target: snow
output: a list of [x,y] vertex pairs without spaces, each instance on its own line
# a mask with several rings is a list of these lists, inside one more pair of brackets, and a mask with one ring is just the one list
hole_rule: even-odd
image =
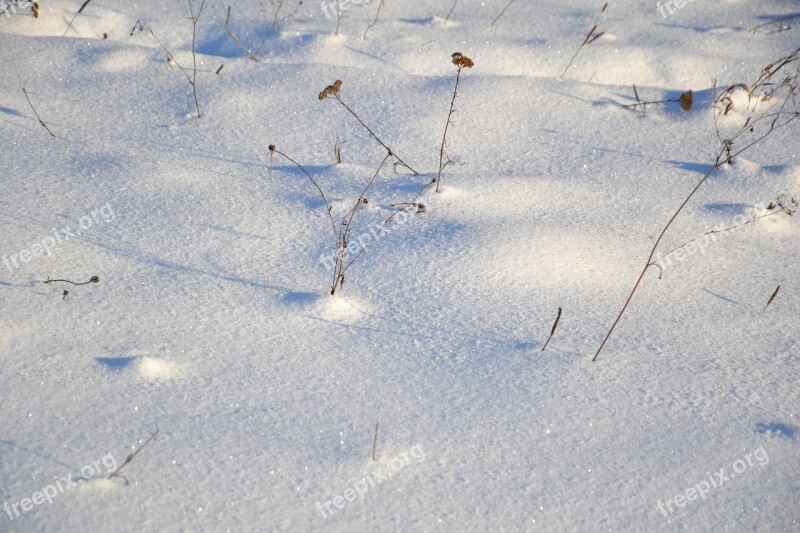
[[[515,1],[494,25],[489,25],[508,2],[460,1],[445,24],[451,2],[387,1],[365,39],[380,2],[349,5],[338,29],[315,2],[286,2],[256,62],[225,33],[227,3],[208,0],[197,24],[199,120],[187,79],[147,31],[133,31],[136,21],[151,29],[184,68],[192,64],[192,28],[187,2],[91,2],[62,36],[82,1],[43,1],[39,17],[1,17],[0,184],[0,479],[0,531],[148,530],[497,531],[796,531],[800,522],[800,404],[798,215],[779,214],[745,225],[663,270],[651,270],[597,362],[590,361],[627,296],[662,226],[710,167],[719,146],[713,123],[713,88],[752,82],[765,66],[797,49],[798,28],[767,35],[746,31],[767,20],[796,13],[796,1],[689,2],[664,19],[653,2],[610,2],[596,29],[607,33],[581,51],[563,79],[558,78],[600,11],[601,3]],[[712,176],[675,221],[660,249],[666,251],[785,194],[800,198],[799,121],[794,121]],[[392,223],[347,272],[345,286],[331,298],[332,273],[319,258],[336,253],[322,200],[301,170],[267,148],[270,143],[302,164],[324,188],[338,221],[352,205],[386,153],[336,100],[318,101],[319,91],[341,78],[341,97],[420,177],[384,168],[358,215],[353,236],[368,233],[436,176],[441,138],[456,75],[449,55],[457,50],[476,61],[461,77],[440,194],[429,187],[420,199],[428,209]],[[275,3],[249,0],[232,4],[231,30],[248,47],[257,48],[275,16]],[[631,111],[634,82],[643,100],[661,100],[694,90],[694,107],[686,114],[675,104]],[[159,434],[120,471],[129,482],[104,479],[159,428]],[[564,314],[545,352],[541,350],[560,306]],[[40,125],[21,90],[23,86],[54,138]],[[333,138],[338,131],[344,162],[334,165]],[[741,120],[745,102],[739,93],[730,121]],[[49,278],[84,282],[97,275],[99,284],[41,283]],[[727,481],[705,490],[723,468]],[[778,284],[782,289],[765,312],[763,307]],[[370,457],[378,421],[377,462]]]

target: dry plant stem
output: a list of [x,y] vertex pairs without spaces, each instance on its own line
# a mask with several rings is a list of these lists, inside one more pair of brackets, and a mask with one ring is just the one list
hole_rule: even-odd
[[460,75],[463,67],[458,65],[456,80],[446,124],[440,149],[440,155],[439,168],[436,183],[436,188],[435,190],[438,194],[440,185],[441,177],[442,172],[446,166],[452,162],[449,158],[445,163],[444,158],[444,152],[446,145],[446,140],[448,129],[451,123],[451,118],[454,112],[455,112],[454,105],[457,95],[458,86],[460,81]]
[[378,435],[379,424],[380,423],[376,422],[374,434],[372,453],[372,461],[377,461],[376,456],[377,443]]
[[[771,34],[778,33],[790,30],[792,26],[788,23],[800,18],[800,14],[793,15],[766,22],[749,29],[750,32],[755,33]],[[764,28],[772,26],[776,29],[769,31],[758,31]]]
[[[349,267],[362,255],[366,248],[367,248],[371,245],[399,212],[404,211],[401,209],[396,211],[387,217],[372,237],[347,264],[342,271],[346,272]],[[431,180],[420,189],[411,201],[395,205],[406,205],[411,206],[415,205],[417,201],[428,188],[435,183],[436,180]]]
[[159,428],[157,426],[155,432],[141,445],[133,452],[127,456],[126,460],[113,472],[106,478],[110,480],[114,477],[119,477],[124,480],[126,485],[130,484],[129,483],[128,479],[124,476],[119,473],[122,469],[132,461],[147,445],[155,439],[159,432]]
[[35,115],[41,126],[45,128],[48,133],[54,138],[56,137],[55,135],[43,121],[35,109],[30,99],[27,91],[25,87],[23,86],[22,90],[25,96],[28,103]]
[[324,203],[327,215],[330,222],[336,244],[338,249],[339,236],[332,213],[332,208],[323,190],[318,183],[305,168],[296,161],[284,153],[277,149],[274,145],[270,145],[270,149],[271,153],[277,153],[298,167],[309,179],[319,193]]
[[380,0],[374,21],[366,28],[362,38],[366,39],[367,32],[374,26],[377,24],[380,13],[382,8],[384,4],[384,0]]
[[[683,201],[660,232],[651,250],[643,268],[623,306],[591,361],[596,361],[639,287],[647,271],[654,263],[653,258],[659,245],[674,221],[709,177],[725,164],[732,163],[734,159],[760,142],[776,130],[782,128],[800,116],[799,111],[784,111],[788,102],[795,102],[798,74],[789,77],[778,83],[771,82],[772,77],[784,66],[800,59],[800,49],[796,49],[793,53],[777,62],[778,68],[773,64],[764,69],[753,87],[762,87],[768,84],[774,85],[770,95],[782,87],[787,88],[787,95],[776,112],[765,112],[756,116],[757,100],[743,126],[730,137],[723,140],[717,127],[717,135],[721,140],[722,146],[712,167],[697,184]],[[754,126],[762,122],[767,122],[766,130],[741,148],[734,150],[735,142],[747,132],[753,132]],[[723,95],[731,91],[731,87],[715,100],[718,104]],[[715,121],[718,114],[715,110]]]
[[69,283],[73,285],[78,286],[84,285],[92,283],[99,283],[99,276],[92,276],[89,280],[85,282],[79,283],[64,279],[59,279],[51,280],[49,279],[41,283],[48,284],[58,282],[64,282]]
[[592,27],[575,53],[572,57],[559,78],[559,79],[563,79],[563,77],[583,47],[593,42],[603,35],[606,32],[601,32],[595,35],[594,32],[597,28],[598,22],[600,17],[607,8],[609,3],[605,3],[597,17]]
[[458,2],[458,0],[454,0],[454,1],[445,19],[443,24],[445,24],[446,25],[456,6]]
[[229,26],[230,24],[232,6],[228,6],[226,21],[225,30],[228,35],[252,60],[253,54],[251,50],[244,45],[232,31]]
[[[166,47],[151,28],[144,28],[138,20],[131,33],[131,35],[138,30],[141,31],[146,31],[154,38],[161,48],[167,55],[168,60],[176,65],[186,78],[188,83],[192,87],[195,100],[197,116],[200,117],[200,110],[196,90],[196,76],[197,72],[196,65],[196,60],[194,60],[194,70],[192,75],[176,60],[174,56]],[[193,59],[195,58],[194,31],[193,32],[193,44],[192,49],[193,55]],[[197,19],[192,16],[195,29],[196,27]],[[191,0],[190,1],[190,8],[191,6]],[[203,0],[203,4],[206,2]]]
[[686,241],[681,244],[662,254],[657,258],[652,261],[652,265],[661,268],[657,263],[666,257],[670,255],[679,249],[683,248],[696,241],[704,237],[709,235],[731,231],[740,227],[757,221],[764,218],[782,213],[783,209],[777,209],[746,221],[726,228],[711,230]]
[[510,0],[508,4],[505,7],[492,22],[489,26],[493,26],[503,15],[509,7],[513,4],[514,0]]
[[552,327],[551,332],[546,342],[543,346],[541,350],[542,351],[544,351],[552,338],[557,328],[560,319],[562,314],[562,308],[560,307],[559,306],[557,316],[554,322]]
[[373,130],[366,125],[363,121],[340,97],[338,93],[333,93],[333,95],[336,99],[350,114],[354,116],[359,123],[365,128],[376,141],[388,151],[390,152],[400,165],[410,170],[415,175],[419,175],[419,173],[407,164],[385,143],[375,134]]
[[337,263],[334,272],[334,278],[331,290],[331,296],[335,295],[336,291],[343,285],[345,270],[345,254],[350,242],[350,235],[353,221],[358,211],[358,208],[365,202],[366,194],[374,183],[385,163],[392,154],[389,150],[373,176],[360,195],[355,204],[345,216],[342,221],[341,226],[342,228],[337,236]]
[[778,285],[772,294],[767,303],[762,311],[762,313],[764,313],[768,307],[769,307],[776,297],[779,291],[781,286],[779,285]]
[[188,0],[189,2],[190,12],[193,24],[192,33],[192,46],[193,72],[191,82],[196,109],[197,116],[198,120],[201,116],[201,113],[197,93],[197,86],[196,82],[197,78],[196,43],[196,33],[198,20],[204,8],[205,0],[202,0],[200,7],[196,16],[194,14],[192,0]]
[[77,16],[83,12],[84,10],[92,0],[86,0],[81,6],[78,11],[74,14],[67,27],[62,37],[66,36],[72,25]]

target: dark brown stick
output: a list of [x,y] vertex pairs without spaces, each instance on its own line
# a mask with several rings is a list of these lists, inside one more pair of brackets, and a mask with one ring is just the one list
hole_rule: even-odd
[[148,444],[155,439],[159,432],[159,429],[157,425],[155,432],[141,445],[133,452],[127,456],[126,460],[113,472],[107,477],[108,481],[114,477],[119,477],[124,480],[126,485],[130,484],[129,483],[128,479],[124,476],[119,473],[122,469],[132,461]]
[[776,297],[779,291],[781,286],[779,285],[778,285],[772,294],[763,310],[762,309],[762,313],[766,311],[766,310]]
[[557,316],[553,324],[550,335],[541,350],[542,351],[544,351],[547,346],[552,338],[555,332],[560,319],[562,314],[562,308],[560,307],[559,306]]
[[48,133],[54,138],[56,138],[55,135],[43,121],[35,109],[31,101],[27,92],[26,88],[23,86],[22,90],[24,94],[29,105],[34,113],[41,126],[45,128]]

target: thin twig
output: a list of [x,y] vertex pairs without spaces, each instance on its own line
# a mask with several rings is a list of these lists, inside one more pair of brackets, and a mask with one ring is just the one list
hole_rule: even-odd
[[64,279],[58,279],[50,280],[48,277],[47,281],[41,282],[46,284],[58,282],[66,282],[76,286],[84,285],[92,283],[99,283],[100,280],[98,276],[92,276],[89,280],[85,282],[79,283]]
[[[778,33],[790,30],[793,27],[788,23],[796,19],[800,19],[800,13],[787,16],[774,20],[766,22],[749,29],[748,31],[755,33],[771,34]],[[771,26],[777,28],[770,31],[758,31],[762,28],[768,27]]]
[[380,423],[376,422],[374,434],[372,453],[372,461],[377,461],[376,457],[376,453],[378,434],[379,424]]
[[552,338],[555,332],[562,314],[562,308],[560,307],[559,306],[557,316],[553,324],[550,335],[545,343],[540,351],[544,351],[547,346]]
[[50,129],[43,121],[35,109],[30,99],[27,90],[23,84],[22,90],[25,96],[28,103],[42,127],[44,127],[49,134],[54,138],[57,136],[53,133]]
[[322,188],[306,169],[296,161],[284,153],[277,149],[275,145],[269,145],[270,154],[279,154],[299,168],[309,179],[314,186],[318,191],[323,200],[333,233],[335,241],[338,247],[339,236],[332,213],[332,208]]
[[497,16],[492,22],[489,26],[493,26],[502,16],[515,0],[510,0],[508,4],[505,7]]
[[443,23],[445,25],[446,25],[456,6],[458,2],[458,0],[454,0],[454,1]]
[[159,429],[157,425],[155,432],[142,444],[133,452],[127,456],[126,460],[115,470],[106,478],[109,480],[115,477],[119,477],[123,479],[126,485],[130,484],[129,483],[128,479],[124,476],[118,473],[135,458],[150,442],[154,440],[159,433]]
[[92,0],[85,0],[85,1],[81,6],[78,11],[74,14],[67,27],[62,37],[66,36],[74,21],[76,19],[79,14],[81,14],[88,5]]
[[776,297],[781,287],[782,286],[778,285],[772,294],[767,303],[762,311],[762,313],[766,311],[766,310]]
[[384,0],[380,0],[374,21],[370,24],[368,26],[365,30],[364,34],[363,35],[363,39],[366,39],[367,32],[374,26],[377,24],[379,15],[384,4]]
[[594,32],[597,28],[600,17],[608,7],[608,3],[606,2],[595,20],[594,24],[589,31],[580,46],[572,57],[559,78],[559,79],[563,79],[563,77],[583,47],[593,42],[606,33],[604,31],[594,35]]
[[196,42],[197,24],[204,7],[205,0],[202,0],[201,4],[196,16],[194,14],[192,0],[188,0],[193,24],[192,33],[192,47],[193,73],[191,83],[196,108],[197,118],[201,118],[201,114],[197,92],[197,72],[196,49]]
[[361,124],[378,143],[391,153],[392,156],[397,160],[397,164],[409,169],[414,175],[419,175],[419,173],[403,161],[386,143],[382,141],[366,123],[341,99],[340,94],[341,80],[337,80],[334,84],[329,86],[319,95],[319,99],[323,100],[332,96]]

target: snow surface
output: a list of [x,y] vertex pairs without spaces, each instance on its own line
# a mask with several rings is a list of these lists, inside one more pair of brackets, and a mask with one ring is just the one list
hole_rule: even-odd
[[[508,2],[461,0],[445,24],[451,2],[388,0],[365,38],[379,2],[349,6],[338,31],[316,2],[286,3],[256,62],[225,35],[226,2],[208,0],[197,25],[199,121],[187,81],[148,32],[131,32],[137,20],[153,30],[182,66],[191,65],[191,22],[186,1],[91,2],[62,37],[81,1],[40,1],[40,17],[0,17],[0,224],[0,255],[40,252],[15,268],[0,264],[0,502],[17,505],[69,477],[81,482],[13,518],[0,513],[0,531],[483,531],[800,531],[800,403],[798,216],[776,215],[744,227],[658,274],[652,270],[598,361],[590,362],[665,222],[708,168],[718,147],[713,121],[712,87],[753,81],[763,67],[797,48],[800,28],[765,36],[746,31],[761,22],[800,11],[797,0],[697,0],[663,19],[654,2],[612,1],[597,26],[607,34],[583,49],[562,81],[559,75],[597,16],[601,2],[515,1],[494,25],[489,24]],[[449,55],[459,50],[477,64],[463,71],[441,192],[422,195],[428,210],[392,227],[353,265],[338,296],[329,297],[331,274],[318,259],[333,249],[322,200],[302,173],[278,155],[270,162],[270,142],[305,166],[324,188],[338,217],[352,205],[385,152],[336,101],[317,101],[320,90],[340,78],[343,98],[421,177],[385,169],[368,195],[355,235],[376,225],[436,174],[441,137],[456,74]],[[673,225],[663,246],[666,250],[783,194],[800,194],[799,120],[712,176]],[[230,28],[247,47],[257,48],[276,12],[270,1],[234,1]],[[660,100],[693,89],[696,106],[686,114],[675,104],[631,111],[633,83],[644,100]],[[663,514],[657,506],[713,479],[722,468],[729,480]],[[159,435],[121,471],[129,481],[103,479],[159,427]],[[81,234],[52,246],[48,256],[33,244],[83,227]],[[96,274],[99,285],[42,284],[48,277],[84,281]],[[342,165],[333,165],[333,133],[344,141]],[[559,306],[564,315],[546,351],[541,351]],[[55,139],[39,124],[21,90],[23,86]],[[376,463],[371,458],[375,421],[379,421]],[[782,288],[767,312],[761,311],[777,284]]]

